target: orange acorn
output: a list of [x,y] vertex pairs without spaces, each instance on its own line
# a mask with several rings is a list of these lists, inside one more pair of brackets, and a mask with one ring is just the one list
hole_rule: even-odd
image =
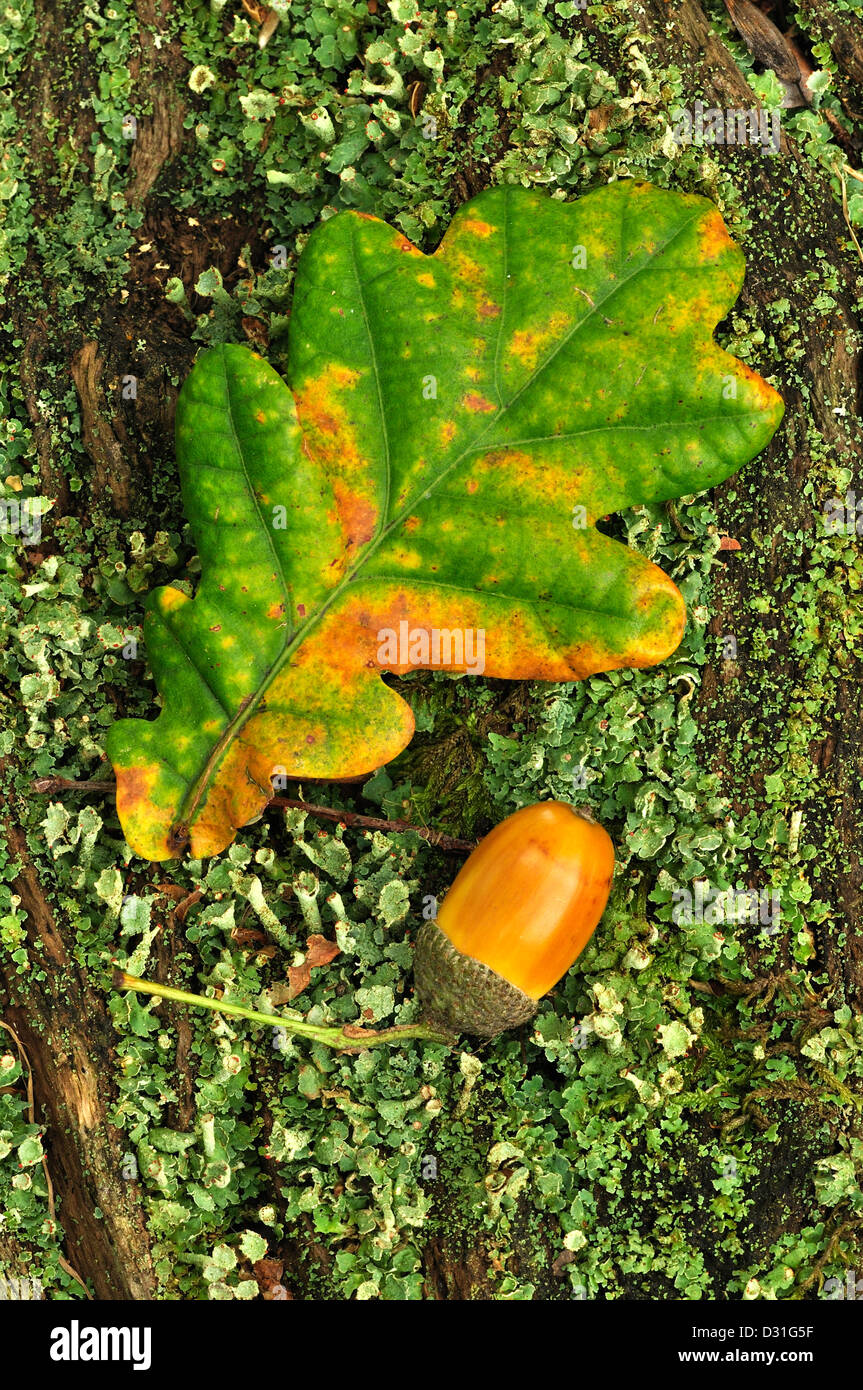
[[583,950],[607,906],[614,864],[614,849],[608,833],[583,811],[561,802],[544,802],[522,808],[495,827],[471,854],[454,881],[434,921],[424,922],[416,940],[415,983],[427,1017],[457,1031],[491,1037],[531,1019],[541,998],[565,974]]

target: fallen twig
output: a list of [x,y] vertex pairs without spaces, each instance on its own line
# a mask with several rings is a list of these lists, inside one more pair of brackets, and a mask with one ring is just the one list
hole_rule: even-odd
[[[469,854],[475,847],[475,843],[445,834],[430,828],[417,826],[407,821],[368,816],[338,808],[326,807],[301,800],[275,796],[264,809],[301,809],[314,818],[329,820],[351,827],[404,833],[412,831],[440,850]],[[62,791],[93,792],[105,795],[113,794],[116,785],[110,780],[77,780],[60,777],[47,777],[34,780],[33,789],[37,794],[51,794]]]
[[474,843],[444,834],[427,827],[419,827],[406,821],[374,817],[317,805],[294,799],[275,797],[268,806],[304,810],[313,817],[337,821],[348,826],[401,832],[412,831],[439,848],[455,852],[470,853],[475,847]]

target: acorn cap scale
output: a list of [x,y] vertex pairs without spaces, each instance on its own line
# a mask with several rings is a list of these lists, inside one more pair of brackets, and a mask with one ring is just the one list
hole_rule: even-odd
[[414,966],[415,985],[427,1019],[455,1030],[489,1038],[529,1021],[537,1011],[538,1001],[525,993],[487,965],[459,951],[435,922],[430,920],[422,923],[415,943]]

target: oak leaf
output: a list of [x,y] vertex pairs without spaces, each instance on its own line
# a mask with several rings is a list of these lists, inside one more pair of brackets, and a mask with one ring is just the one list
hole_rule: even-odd
[[669,656],[682,636],[686,608],[674,583],[639,553],[597,531],[595,520],[637,503],[656,503],[716,486],[766,445],[782,417],[782,399],[759,376],[713,343],[712,332],[740,292],[745,263],[712,203],[624,180],[567,203],[511,185],[492,188],[458,210],[436,253],[427,257],[391,226],[365,213],[341,213],[314,230],[299,262],[290,327],[287,382],[247,347],[223,346],[202,353],[180,392],[176,423],[177,456],[185,507],[200,554],[202,577],[194,599],[171,585],[149,598],[144,640],[164,706],[156,721],[121,720],[110,731],[107,748],[116,771],[118,811],[129,845],[149,860],[217,854],[272,798],[272,777],[345,777],[372,771],[404,749],[414,728],[411,710],[381,677],[425,665],[515,679],[572,680],[617,667],[649,666]]

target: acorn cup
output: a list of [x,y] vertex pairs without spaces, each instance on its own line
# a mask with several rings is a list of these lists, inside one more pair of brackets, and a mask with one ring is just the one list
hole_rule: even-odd
[[542,997],[562,978],[583,950],[606,908],[614,867],[614,849],[609,835],[586,811],[560,802],[544,802],[524,807],[496,826],[470,855],[449,890],[435,920],[424,922],[417,936],[414,954],[415,986],[423,1007],[423,1017],[432,1025],[489,1038],[531,1020]]

